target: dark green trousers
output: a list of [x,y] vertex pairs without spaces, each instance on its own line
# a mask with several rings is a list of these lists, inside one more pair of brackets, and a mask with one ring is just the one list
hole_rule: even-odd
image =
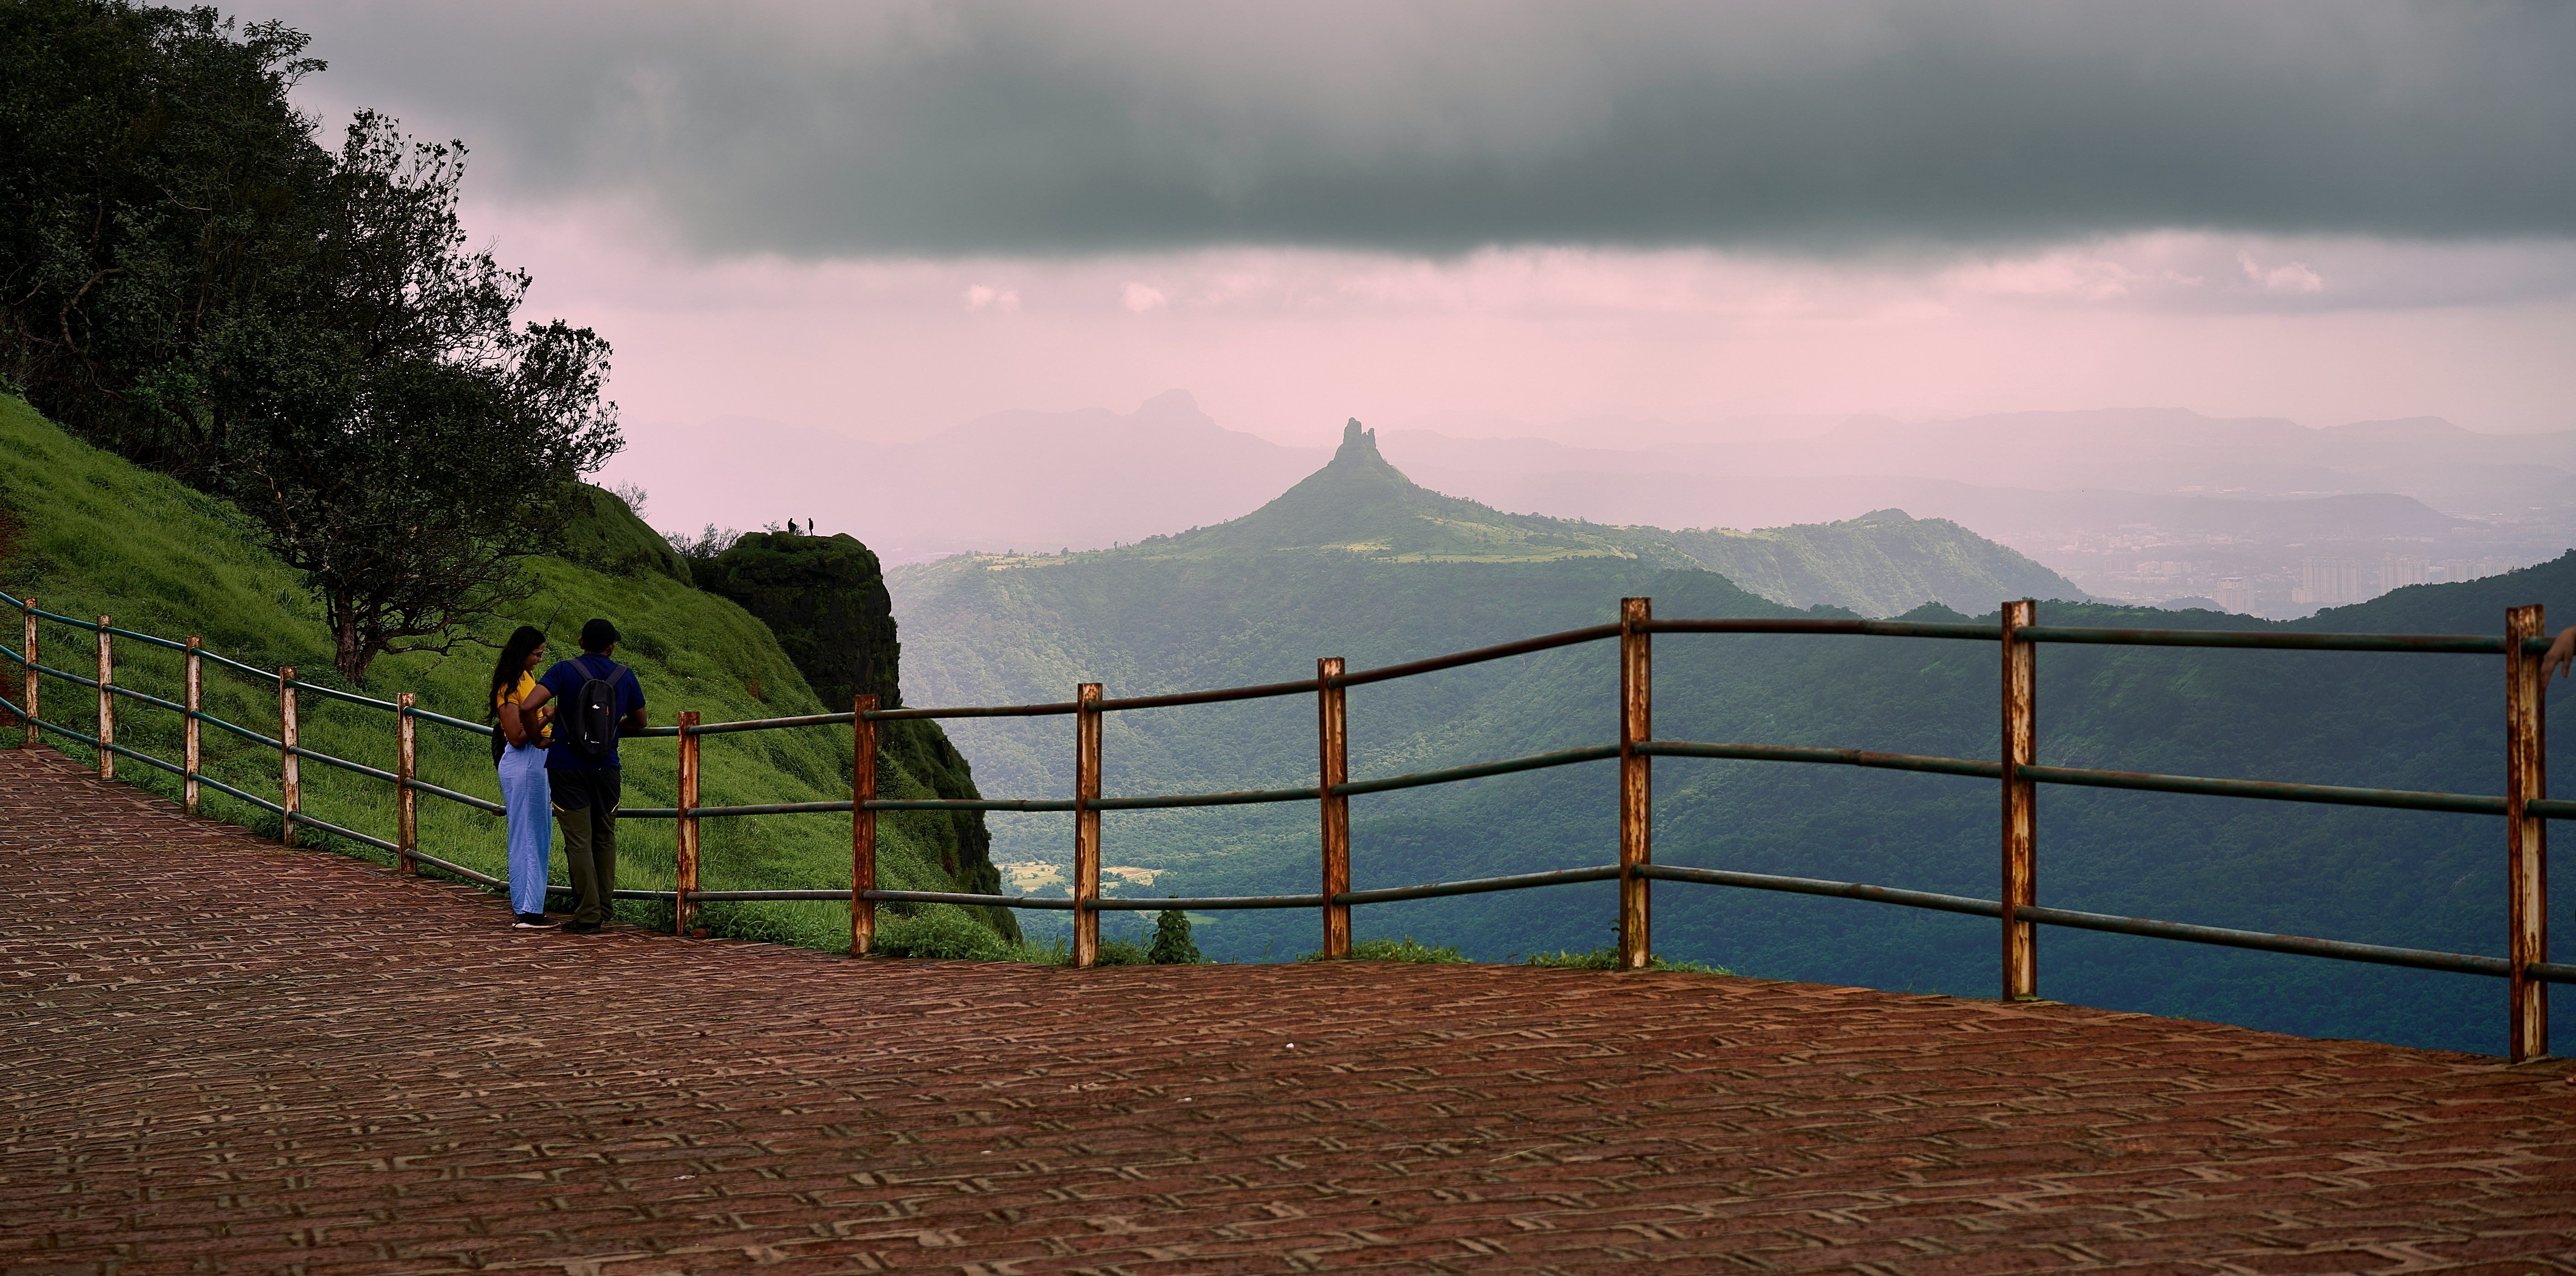
[[622,792],[622,770],[615,768],[592,770],[550,769],[551,802],[560,827],[576,903],[573,921],[578,924],[600,924],[610,918],[616,881],[616,823]]

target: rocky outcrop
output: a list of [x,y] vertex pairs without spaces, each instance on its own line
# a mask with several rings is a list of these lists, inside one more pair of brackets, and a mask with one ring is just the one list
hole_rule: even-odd
[[[762,531],[746,534],[718,557],[696,560],[690,570],[697,586],[732,601],[769,626],[786,654],[826,706],[836,711],[848,708],[859,694],[875,694],[881,707],[901,706],[897,629],[878,559],[864,544],[845,534],[824,537]],[[970,765],[935,721],[909,720],[882,724],[880,751],[944,799],[979,798]],[[980,811],[949,811],[946,837],[937,837],[942,867],[963,891],[999,894],[1001,879],[990,858],[991,836]],[[1016,941],[1020,932],[1008,909],[982,910],[994,928]]]

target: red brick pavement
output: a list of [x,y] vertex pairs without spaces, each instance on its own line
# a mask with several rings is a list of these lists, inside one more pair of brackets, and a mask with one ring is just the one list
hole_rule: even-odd
[[1989,1272],[2091,1267],[2231,1272],[2576,1270],[2576,1093],[2555,1064],[2511,1070],[2487,1059],[2086,1010],[1693,976],[1382,966],[1066,970],[847,959],[745,943],[513,932],[492,896],[268,843],[85,776],[47,752],[0,755],[0,1099],[0,1271],[16,1273],[525,1271],[595,1276],[701,1271],[1201,1272],[1333,1269]]

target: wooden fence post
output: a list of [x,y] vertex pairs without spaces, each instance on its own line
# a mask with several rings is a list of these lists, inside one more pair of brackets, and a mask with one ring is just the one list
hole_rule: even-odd
[[2035,623],[2035,601],[2026,599],[2003,603],[2000,611],[2002,648],[2001,694],[2002,798],[2002,908],[2001,997],[2007,1001],[2036,999],[2036,924],[2019,918],[2018,908],[2036,905],[2036,783],[2021,774],[2020,768],[2036,764],[2035,685],[2035,646],[2018,631]]
[[701,715],[695,711],[684,711],[678,715],[677,878],[675,896],[675,935],[689,935],[696,910],[694,895],[699,886],[699,828],[694,809],[698,804],[700,767],[698,727]]
[[192,817],[199,815],[200,805],[201,728],[200,717],[202,694],[202,638],[191,635],[186,641],[183,681],[183,805],[185,814]]
[[1651,634],[1644,626],[1651,617],[1650,598],[1624,598],[1621,602],[1620,660],[1619,969],[1642,970],[1651,964],[1651,881],[1637,871],[1652,862],[1651,756],[1638,753],[1635,746],[1651,739]]
[[35,597],[22,598],[23,624],[22,654],[24,661],[23,693],[22,702],[25,722],[21,748],[35,748],[39,742],[40,727],[37,720],[40,713],[39,699],[40,681],[37,665],[40,659]]
[[403,692],[396,695],[397,753],[397,872],[406,875],[417,875],[417,866],[411,855],[417,846],[417,791],[412,787],[417,771],[415,693]]
[[279,670],[279,703],[281,758],[281,843],[290,847],[298,845],[296,817],[300,810],[300,776],[298,751],[299,729],[295,681],[297,672],[289,666]]
[[876,711],[878,699],[875,695],[859,695],[854,698],[853,839],[851,918],[851,955],[866,956],[873,952],[876,901],[868,897],[876,888],[877,812],[869,807],[877,797],[877,725],[868,715]]
[[1348,957],[1352,943],[1350,905],[1335,902],[1335,896],[1350,891],[1350,831],[1348,794],[1336,795],[1332,788],[1348,782],[1346,689],[1335,682],[1344,674],[1345,660],[1339,656],[1318,659],[1319,755],[1319,787],[1321,791],[1321,892],[1323,896],[1323,953],[1328,958]]
[[97,769],[100,780],[113,780],[115,772],[113,750],[114,736],[113,668],[112,637],[109,631],[112,617],[100,616],[97,628],[97,735],[99,742],[97,753]]
[[2509,1060],[2517,1063],[2548,1055],[2548,982],[2527,977],[2528,964],[2547,960],[2546,915],[2546,821],[2525,814],[2526,802],[2545,798],[2545,671],[2538,655],[2525,651],[2525,643],[2544,634],[2542,606],[2512,606],[2507,612],[2507,762],[2509,924]]
[[1075,819],[1074,912],[1074,966],[1088,969],[1096,962],[1099,939],[1099,914],[1093,906],[1100,894],[1100,812],[1090,804],[1100,797],[1101,717],[1098,705],[1102,697],[1102,684],[1086,683],[1077,686],[1077,749],[1074,806]]

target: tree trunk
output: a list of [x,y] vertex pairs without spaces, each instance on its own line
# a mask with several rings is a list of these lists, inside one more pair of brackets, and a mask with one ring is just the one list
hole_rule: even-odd
[[346,595],[335,593],[328,604],[336,641],[334,660],[335,668],[355,686],[361,683],[375,653],[360,638],[355,599]]

